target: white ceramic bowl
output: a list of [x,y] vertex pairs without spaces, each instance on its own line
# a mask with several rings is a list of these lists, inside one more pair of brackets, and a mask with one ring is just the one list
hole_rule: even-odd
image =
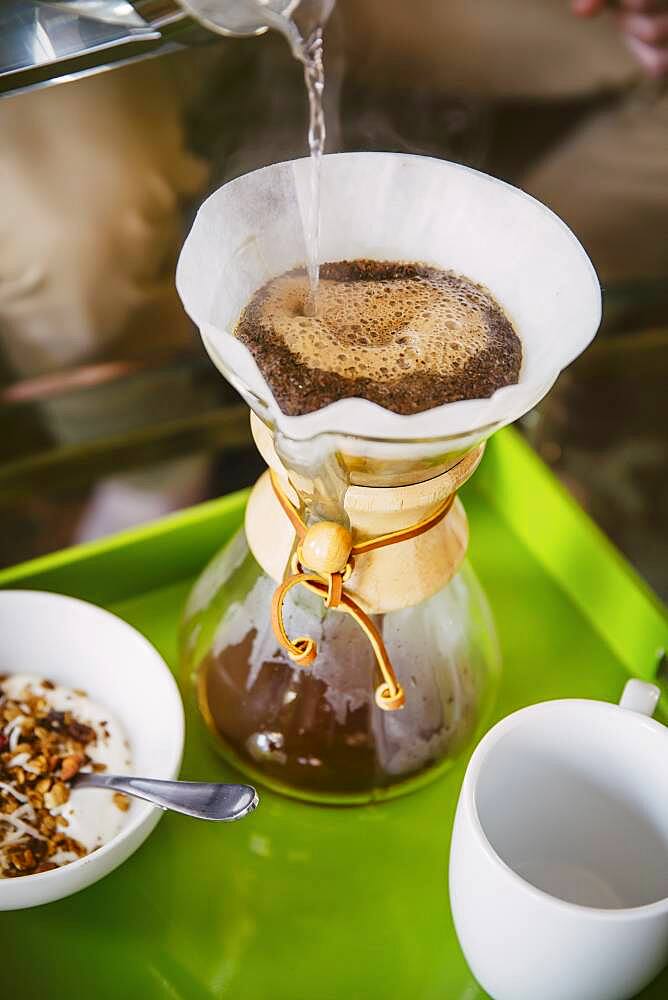
[[[0,591],[0,673],[34,673],[66,686],[85,690],[92,700],[109,709],[123,726],[130,744],[134,774],[167,779],[177,778],[182,758],[184,738],[184,714],[176,682],[161,656],[141,634],[116,616],[85,602],[61,595],[32,591]],[[134,799],[119,833],[98,850],[59,869],[12,879],[0,879],[0,910],[19,909],[54,901],[83,889],[108,874],[130,856],[149,835],[162,815],[162,810]]]

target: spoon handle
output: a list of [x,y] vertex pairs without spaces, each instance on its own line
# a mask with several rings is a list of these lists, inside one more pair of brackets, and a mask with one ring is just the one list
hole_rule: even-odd
[[255,789],[251,786],[239,784],[226,784],[206,782],[175,781],[129,776],[89,773],[80,773],[72,784],[77,788],[100,788],[124,793],[149,802],[162,808],[185,814],[197,818],[218,821],[234,821],[242,818],[255,809],[259,800]]

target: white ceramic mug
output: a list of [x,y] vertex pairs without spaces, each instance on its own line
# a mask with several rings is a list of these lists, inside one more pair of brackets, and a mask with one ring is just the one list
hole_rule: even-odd
[[495,1000],[626,1000],[647,985],[668,961],[668,729],[651,718],[659,696],[658,688],[634,679],[627,684],[620,705],[584,700],[549,701],[523,709],[500,721],[480,742],[469,763],[458,803],[450,856],[450,897],[455,926],[465,956],[477,980]]

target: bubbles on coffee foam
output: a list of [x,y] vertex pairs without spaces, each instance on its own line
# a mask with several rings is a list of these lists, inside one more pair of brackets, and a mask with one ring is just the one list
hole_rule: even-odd
[[282,412],[289,415],[307,414],[338,400],[357,395],[398,414],[418,413],[455,400],[489,397],[500,388],[518,381],[522,359],[522,346],[513,326],[490,292],[464,276],[420,263],[358,259],[322,264],[316,315],[305,315],[306,278],[302,271],[291,271],[268,282],[255,294],[242,313],[234,334],[250,349]]
[[369,280],[341,280],[321,279],[316,316],[305,316],[302,309],[308,281],[300,275],[288,274],[273,280],[267,287],[258,318],[269,327],[303,365],[335,373],[343,378],[369,378],[379,382],[392,382],[403,378],[409,373],[454,375],[488,345],[489,335],[486,313],[495,303],[482,289],[458,275],[425,269],[419,276]]

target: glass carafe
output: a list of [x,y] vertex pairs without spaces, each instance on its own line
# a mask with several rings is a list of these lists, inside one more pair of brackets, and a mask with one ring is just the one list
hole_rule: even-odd
[[[345,588],[369,615],[382,640],[403,693],[403,708],[383,712],[376,694],[382,680],[373,646],[353,616],[325,606],[321,596],[301,586],[291,588],[282,605],[283,624],[288,635],[310,637],[318,649],[310,665],[295,663],[279,643],[272,622],[272,597],[294,560],[296,535],[265,473],[253,489],[244,526],[207,567],[191,593],[184,617],[182,644],[185,679],[220,752],[251,778],[296,797],[334,803],[362,802],[403,793],[439,775],[470,744],[491,706],[499,672],[499,657],[492,619],[484,594],[466,558],[467,518],[458,499],[443,520],[419,535],[359,558]],[[364,438],[355,440],[357,456],[331,451],[326,442],[312,479],[303,470],[313,468],[312,457],[280,440],[280,460],[268,429],[253,415],[253,430],[260,450],[309,524],[325,519],[350,525],[354,538],[367,538],[415,524],[457,490],[479,464],[482,445],[463,455],[445,452],[423,463],[415,446],[409,460],[360,459]]]

